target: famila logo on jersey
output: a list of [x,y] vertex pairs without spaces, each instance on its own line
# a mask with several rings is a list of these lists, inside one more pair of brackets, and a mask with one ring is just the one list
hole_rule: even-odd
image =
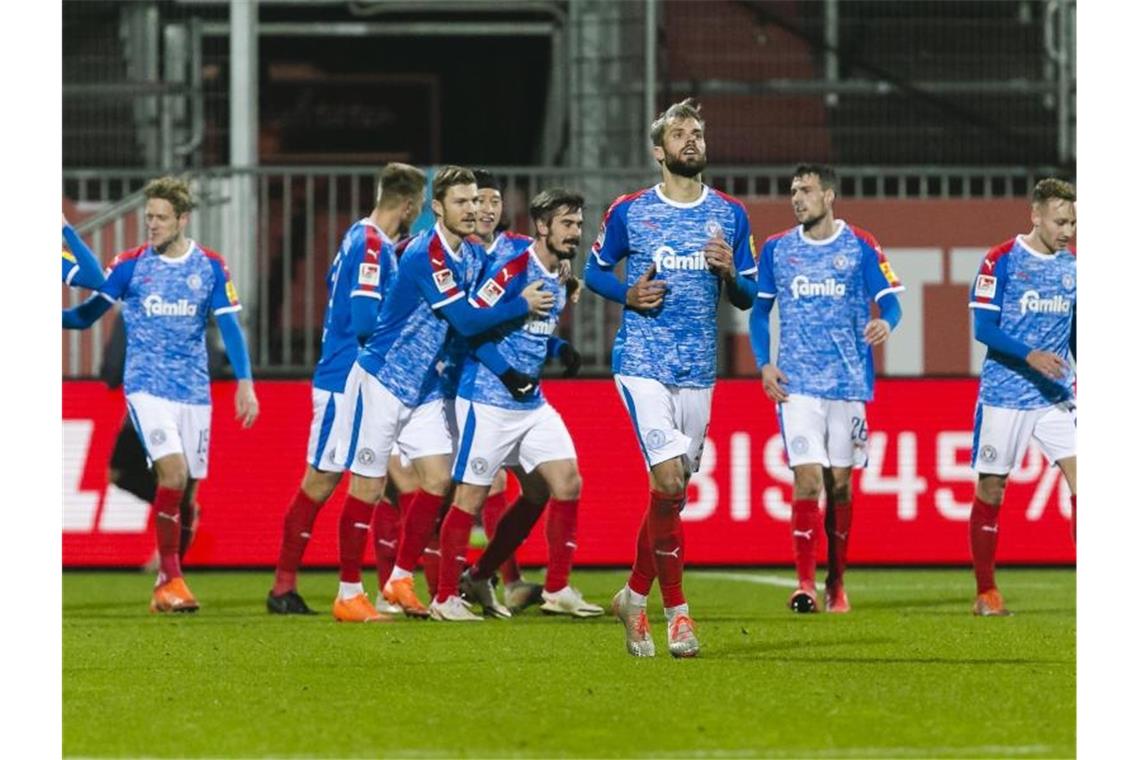
[[178,317],[195,316],[197,312],[197,305],[191,303],[186,299],[180,299],[175,302],[166,301],[160,295],[152,294],[144,298],[143,305],[146,316],[173,316]]
[[538,335],[549,336],[554,334],[556,327],[556,322],[547,318],[537,318],[531,317],[524,323],[523,328],[527,332]]
[[841,298],[846,295],[846,283],[836,281],[833,277],[820,282],[813,282],[805,275],[798,275],[791,281],[791,290],[793,299],[812,297],[828,297]]
[[700,252],[688,255],[679,254],[670,246],[664,245],[655,250],[653,254],[653,260],[658,270],[707,270],[708,266],[704,255]]
[[1058,294],[1047,298],[1042,298],[1037,290],[1028,290],[1020,297],[1020,313],[1061,314],[1066,314],[1070,312],[1071,302]]

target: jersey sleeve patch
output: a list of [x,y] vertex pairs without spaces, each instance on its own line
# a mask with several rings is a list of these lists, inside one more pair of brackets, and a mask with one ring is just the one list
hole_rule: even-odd
[[974,294],[976,298],[980,298],[991,299],[995,297],[997,289],[997,278],[993,276],[984,274],[979,274],[975,284]]
[[476,307],[492,307],[502,298],[505,293],[509,282],[526,271],[530,255],[529,247],[508,261],[489,279],[479,288],[473,301]]
[[360,264],[358,279],[360,284],[374,287],[379,285],[380,279],[380,264],[366,261]]

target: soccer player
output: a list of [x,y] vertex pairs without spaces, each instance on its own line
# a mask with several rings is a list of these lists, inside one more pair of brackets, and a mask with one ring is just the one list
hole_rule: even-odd
[[[369,601],[360,581],[360,569],[372,511],[384,493],[388,458],[395,443],[414,466],[420,486],[404,518],[395,564],[382,595],[410,616],[427,617],[427,609],[414,593],[412,571],[427,543],[451,481],[452,436],[443,393],[443,371],[455,350],[449,334],[467,338],[526,314],[545,315],[553,304],[554,295],[537,284],[487,310],[474,307],[466,298],[485,262],[482,249],[465,238],[474,232],[477,188],[470,169],[446,165],[434,176],[431,207],[439,220],[434,228],[415,237],[401,256],[396,281],[382,305],[377,323],[348,375],[344,399],[353,413],[336,422],[334,462],[352,473],[340,525],[351,528],[340,532],[340,586],[332,611],[337,620],[368,622],[385,619]],[[537,381],[508,367],[499,378],[518,395],[531,391]]]
[[[680,516],[690,475],[698,470],[706,436],[716,371],[718,301],[722,287],[736,308],[749,309],[755,294],[753,246],[745,208],[736,200],[703,184],[700,175],[707,163],[704,124],[697,105],[688,99],[671,106],[651,124],[652,151],[662,170],[661,184],[616,199],[608,210],[586,266],[586,286],[626,307],[613,349],[612,362],[617,390],[630,416],[639,446],[649,470],[649,504],[637,538],[635,563],[628,583],[613,597],[612,612],[625,623],[627,651],[636,657],[656,654],[644,608],[654,578],[659,579],[667,622],[668,651],[675,657],[694,657],[700,649],[682,586],[684,538]],[[618,280],[611,270],[625,259],[625,283]]]
[[1058,466],[1071,491],[1072,538],[1076,539],[1076,438],[1075,375],[1069,357],[1075,358],[1076,270],[1075,253],[1069,248],[1076,231],[1075,189],[1070,183],[1051,178],[1039,181],[1034,188],[1031,209],[1032,231],[993,248],[984,256],[970,297],[975,339],[987,346],[975,415],[972,465],[979,476],[970,518],[970,541],[977,595],[972,612],[978,616],[1009,615],[994,579],[999,513],[1009,472],[1022,457],[1032,436],[1050,460]]
[[198,484],[207,474],[211,409],[205,331],[209,314],[214,314],[238,383],[235,399],[236,416],[247,429],[259,414],[245,339],[235,314],[242,309],[223,257],[184,236],[193,204],[188,183],[169,176],[151,181],[144,189],[147,244],[117,255],[98,294],[74,309],[64,312],[64,327],[85,330],[120,300],[128,332],[124,384],[128,410],[158,479],[154,503],[160,567],[150,606],[154,612],[193,612],[200,606],[183,579],[179,558],[180,513],[183,503],[192,505]]
[[[282,542],[273,586],[267,597],[268,612],[280,614],[315,614],[296,590],[296,578],[318,511],[335,490],[344,468],[334,462],[330,437],[337,418],[351,413],[344,401],[345,382],[361,344],[374,329],[381,304],[394,280],[397,266],[393,243],[407,232],[422,209],[425,174],[409,164],[390,163],[381,171],[378,181],[376,202],[370,214],[354,223],[345,234],[326,277],[328,299],[322,335],[321,356],[315,368],[312,391],[313,414],[308,445],[305,471],[299,488],[285,514]],[[340,532],[357,530],[353,525],[340,524]]]
[[62,223],[62,234],[68,248],[62,251],[62,281],[72,287],[81,287],[97,291],[105,280],[101,265],[98,260],[64,216]]
[[[829,573],[826,585],[827,611],[844,614],[850,609],[843,582],[852,516],[851,468],[865,466],[867,434],[865,403],[872,399],[874,374],[871,347],[885,342],[902,317],[896,293],[904,290],[873,235],[834,217],[837,177],[830,167],[807,163],[796,168],[791,185],[791,206],[798,225],[768,238],[760,253],[757,298],[750,320],[752,346],[766,396],[775,401],[788,462],[793,471],[792,533],[798,584],[788,603],[797,612],[816,612],[818,607],[815,586],[815,555],[819,529],[818,496],[825,490]],[[771,361],[769,315],[778,300],[780,323],[779,366]],[[869,303],[877,302],[881,316],[872,320]]]
[[[441,556],[439,585],[430,610],[435,619],[453,621],[478,621],[456,595],[461,586],[468,598],[479,601],[485,614],[510,618],[510,612],[496,601],[490,580],[498,567],[523,542],[549,501],[546,531],[550,555],[543,595],[543,611],[580,617],[601,616],[603,608],[589,603],[567,583],[576,542],[578,502],[582,485],[574,446],[563,420],[538,391],[525,401],[511,397],[488,365],[469,357],[463,367],[456,408],[461,443],[454,463],[455,498],[440,531]],[[520,318],[496,328],[485,337],[497,347],[503,359],[529,376],[538,376],[548,357],[558,356],[567,368],[566,377],[576,373],[581,361],[572,345],[553,336],[566,301],[559,262],[572,260],[581,241],[583,196],[561,188],[541,192],[530,202],[530,214],[536,229],[536,239],[521,252],[510,248],[497,253],[473,299],[482,307],[491,307],[535,282],[544,282],[556,295],[555,305],[544,318]],[[484,504],[495,474],[504,466],[510,467],[523,487],[520,499],[506,512],[479,562],[459,579],[474,516]]]

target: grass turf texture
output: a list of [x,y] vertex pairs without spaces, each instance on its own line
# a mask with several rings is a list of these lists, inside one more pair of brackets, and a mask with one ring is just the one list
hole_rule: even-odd
[[[689,571],[684,578],[703,650],[695,661],[669,657],[657,590],[649,604],[658,657],[638,660],[624,653],[622,626],[611,617],[581,621],[544,616],[533,608],[512,621],[454,624],[407,620],[385,625],[335,624],[328,613],[336,581],[332,573],[304,573],[301,590],[320,617],[277,617],[264,612],[269,573],[189,573],[188,581],[204,607],[197,615],[155,616],[147,612],[150,578],[136,573],[65,573],[63,579],[63,752],[68,756],[413,757],[462,756],[823,757],[1072,757],[1075,753],[1075,574],[1070,570],[1004,570],[998,576],[1013,617],[980,619],[970,614],[974,586],[969,570],[856,570],[847,579],[853,611],[850,615],[795,615],[785,608],[792,574],[778,571]],[[587,599],[607,606],[625,573],[576,571],[573,579]]]

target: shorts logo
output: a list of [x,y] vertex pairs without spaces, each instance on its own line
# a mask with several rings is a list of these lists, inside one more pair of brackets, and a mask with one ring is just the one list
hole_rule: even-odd
[[358,453],[356,458],[357,462],[363,465],[371,465],[375,460],[375,453],[369,448],[363,448]]
[[450,268],[445,268],[433,273],[432,277],[438,290],[442,293],[446,293],[456,287],[455,282],[454,275]]
[[645,439],[647,448],[651,450],[656,450],[661,448],[667,443],[667,437],[664,431],[659,429],[651,429],[646,435]]
[[1067,290],[1071,290],[1075,288],[1075,280],[1073,276],[1069,274],[1065,274],[1062,278],[1062,284],[1063,288]]
[[845,270],[848,266],[849,262],[846,256],[842,254],[838,254],[833,260],[834,267],[838,270]]
[[717,220],[709,220],[705,226],[706,233],[711,237],[723,237],[723,229]]
[[165,431],[161,429],[156,429],[149,432],[148,439],[152,445],[157,446],[161,445],[166,442],[167,438]]
[[477,475],[483,475],[489,470],[489,464],[486,459],[479,457],[471,459],[470,466],[473,473]]
[[203,284],[200,276],[196,273],[191,273],[186,280],[186,285],[193,290],[197,290],[201,289]]
[[810,446],[808,440],[803,436],[796,436],[791,442],[791,449],[794,454],[806,454]]
[[364,262],[359,266],[359,284],[375,286],[379,284],[380,278],[380,268],[378,264]]
[[983,462],[990,463],[996,461],[998,453],[995,447],[987,444],[982,446],[980,452],[980,457]]
[[979,274],[975,286],[975,297],[992,298],[996,295],[996,287],[997,281],[996,277],[987,275]]

